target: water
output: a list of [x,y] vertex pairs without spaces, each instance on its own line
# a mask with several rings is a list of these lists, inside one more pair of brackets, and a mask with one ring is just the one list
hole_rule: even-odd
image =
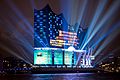
[[106,74],[100,73],[102,74],[90,73],[66,73],[64,74],[8,74],[0,75],[0,80],[120,80],[120,78],[118,74],[117,75],[115,74]]

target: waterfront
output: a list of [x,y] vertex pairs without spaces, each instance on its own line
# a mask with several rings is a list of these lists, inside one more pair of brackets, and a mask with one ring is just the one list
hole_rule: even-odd
[[119,74],[114,74],[108,73],[110,74],[106,73],[98,73],[100,74],[96,73],[64,73],[60,74],[1,74],[0,76],[0,80],[119,80],[120,78]]

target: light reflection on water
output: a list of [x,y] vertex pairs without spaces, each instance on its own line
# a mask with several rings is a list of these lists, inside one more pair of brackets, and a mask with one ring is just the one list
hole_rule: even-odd
[[[86,77],[87,79],[87,75],[90,75],[94,73],[65,73],[67,74],[62,73],[64,74],[32,74],[32,76],[37,77],[33,80],[41,80],[39,79],[44,80],[79,80],[79,79],[86,80],[84,78]],[[82,78],[83,78],[84,79],[82,79]]]
[[63,73],[61,74],[14,74],[4,75],[0,75],[0,80],[119,80],[119,76],[114,76],[106,74],[102,74],[88,73]]

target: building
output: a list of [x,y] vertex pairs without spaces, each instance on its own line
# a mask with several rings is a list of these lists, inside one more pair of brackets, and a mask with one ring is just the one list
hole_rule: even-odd
[[[76,62],[79,56],[79,54],[81,54],[81,58],[78,65],[81,66],[88,65],[85,67],[90,66],[91,66],[91,61],[90,56],[92,55],[87,55],[89,52],[90,51],[83,50],[79,50],[86,33],[87,29],[83,29],[77,22],[75,25],[72,25],[68,24],[64,17],[62,13],[60,14],[55,14],[48,5],[43,8],[44,9],[38,10],[34,9],[34,64],[38,64],[43,66],[48,65],[46,66],[50,65],[53,66],[53,65],[57,66],[59,65],[76,66]],[[73,27],[78,26],[78,31],[76,32],[75,28]],[[84,58],[83,55],[86,54],[86,56]],[[76,51],[77,50],[79,51]]]

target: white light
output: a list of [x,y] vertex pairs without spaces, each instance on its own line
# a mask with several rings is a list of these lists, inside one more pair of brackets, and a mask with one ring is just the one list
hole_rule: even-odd
[[76,49],[72,46],[71,46],[67,49],[70,51],[74,51]]

